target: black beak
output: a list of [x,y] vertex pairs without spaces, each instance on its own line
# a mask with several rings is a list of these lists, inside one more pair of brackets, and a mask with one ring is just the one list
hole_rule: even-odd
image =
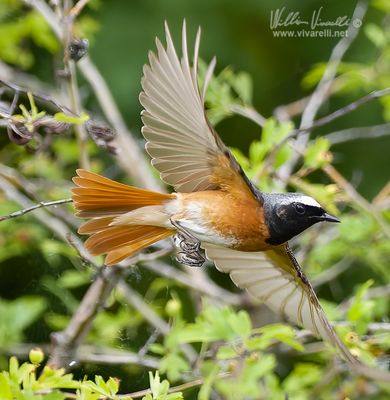
[[329,214],[325,212],[322,216],[319,217],[320,222],[321,221],[325,221],[339,223],[341,222],[338,218]]

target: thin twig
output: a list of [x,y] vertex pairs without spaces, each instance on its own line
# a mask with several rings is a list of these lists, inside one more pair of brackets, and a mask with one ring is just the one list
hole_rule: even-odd
[[200,281],[195,279],[186,273],[175,268],[170,265],[156,259],[155,261],[143,263],[143,266],[159,275],[169,278],[195,290],[197,292],[203,293],[212,298],[220,300],[227,304],[238,305],[242,304],[244,298],[242,295],[238,295],[221,288],[210,280]]
[[330,164],[329,164],[322,167],[322,169],[339,187],[343,189],[345,193],[349,196],[352,201],[362,209],[372,215],[382,229],[383,233],[390,239],[390,226],[383,217],[380,212],[378,212],[374,206],[356,191],[356,190],[335,168]]
[[246,107],[235,104],[234,104],[230,106],[230,111],[234,113],[235,114],[243,116],[252,121],[261,127],[263,127],[266,121],[266,118],[262,116],[259,112],[252,107]]
[[368,139],[374,139],[390,135],[390,123],[385,123],[385,124],[363,127],[355,127],[338,131],[333,132],[328,134],[324,136],[331,144],[338,144],[348,142],[355,140]]
[[[63,8],[61,24],[64,33],[62,42],[64,50],[64,63],[66,75],[69,101],[71,110],[77,115],[81,115],[81,103],[78,86],[75,61],[71,59],[69,52],[70,45],[73,39],[73,26],[74,18],[69,17],[72,10],[72,0],[63,0]],[[87,140],[88,136],[84,126],[84,124],[75,124],[74,127],[78,144],[78,150],[80,155],[80,159],[79,163],[82,168],[89,169],[90,164],[87,146]]]
[[[109,122],[116,132],[117,136],[114,144],[120,151],[117,155],[119,163],[122,167],[133,179],[137,184],[155,190],[162,190],[163,186],[154,177],[149,166],[136,141],[126,125],[107,85],[97,68],[86,54],[77,64],[77,66],[91,86],[103,112]],[[23,0],[24,3],[32,7],[42,15],[62,43],[64,37],[59,19],[46,2],[42,0]]]
[[[356,37],[359,31],[359,28],[354,26],[354,22],[358,20],[362,21],[367,9],[367,2],[363,1],[359,1],[356,6],[347,31],[345,36],[341,39],[333,49],[323,76],[311,96],[310,99],[303,112],[300,125],[300,129],[304,130],[312,125],[316,115],[322,104],[331,86],[333,80],[336,75],[338,67],[344,55]],[[299,158],[299,154],[294,154],[280,169],[279,173],[282,182],[286,182]],[[297,140],[297,147],[304,149],[309,139],[309,131],[301,133]]]
[[128,302],[153,326],[165,335],[169,333],[170,329],[169,324],[164,321],[149,305],[147,305],[140,295],[131,288],[121,279],[118,284],[118,288]]
[[[71,235],[74,242],[81,245],[81,241],[74,235],[70,233],[69,227],[61,220],[49,214],[46,210],[46,208],[42,208],[36,210],[32,215],[43,225],[47,227],[51,231],[61,240],[66,242],[68,235]],[[36,205],[26,196],[19,191],[8,180],[4,178],[0,174],[0,190],[4,192],[5,195],[8,199],[17,203],[24,208],[30,208]]]
[[41,202],[33,206],[19,210],[7,215],[1,216],[0,217],[0,222],[9,219],[18,217],[35,210],[44,207],[55,206],[57,205],[64,204],[72,202],[72,199],[67,199],[57,200],[55,201]]
[[311,280],[312,285],[316,288],[335,279],[336,278],[348,269],[353,265],[353,260],[348,258],[343,258],[338,262],[328,269],[316,276]]
[[[159,330],[162,334],[166,335],[170,332],[171,328],[168,323],[165,322],[142,298],[139,294],[130,287],[121,279],[118,284],[118,288],[122,293],[126,299],[138,312],[142,314],[145,319],[153,326]],[[189,345],[181,345],[182,350],[183,352],[191,363],[195,362],[197,355],[193,348]]]
[[[324,117],[314,121],[312,125],[303,129],[294,129],[282,140],[274,146],[263,163],[262,167],[256,175],[253,181],[257,182],[268,170],[270,166],[272,166],[274,159],[281,147],[291,140],[299,136],[322,126],[355,110],[361,106],[375,99],[388,95],[390,92],[390,88],[386,88],[386,89],[374,91],[363,97],[347,105]],[[325,136],[333,143],[340,143],[344,140],[337,140],[338,135],[348,134],[348,139],[352,140],[352,135],[355,134],[355,129],[356,129],[356,134],[359,135],[359,129],[365,129],[365,128],[351,128],[344,131],[335,132]],[[373,131],[372,134],[379,137],[389,133],[386,127],[390,125],[389,123],[372,127]],[[298,154],[303,155],[304,151],[295,145],[295,149]],[[363,134],[369,136],[369,129],[372,129],[368,126],[367,131],[368,132]],[[282,180],[282,177],[279,173],[279,179]]]
[[154,369],[158,369],[160,365],[160,361],[158,358],[144,355],[142,356],[133,352],[120,350],[120,351],[108,348],[106,350],[87,345],[82,345],[78,347],[77,356],[77,361],[85,363],[110,364],[118,365],[123,364],[132,364]]
[[92,88],[103,112],[110,124],[114,129],[117,135],[114,141],[114,145],[120,150],[117,155],[118,162],[123,169],[131,176],[136,183],[153,190],[164,190],[162,184],[153,175],[151,171],[150,165],[147,161],[132,133],[127,127],[111,93],[107,84],[96,67],[87,54],[77,65]]
[[72,366],[72,361],[77,360],[77,349],[80,344],[88,333],[95,318],[98,312],[104,305],[113,288],[115,287],[121,276],[123,270],[117,267],[111,267],[101,271],[94,282],[88,289],[81,302],[76,312],[71,319],[64,331],[51,334],[53,346],[48,364],[54,368],[68,368]]
[[363,97],[347,105],[324,117],[317,120],[305,129],[311,130],[322,126],[331,122],[338,118],[339,118],[355,110],[361,106],[373,100],[390,94],[390,87],[374,91]]
[[85,6],[88,4],[89,0],[79,0],[72,8],[69,13],[69,17],[70,16],[73,18],[77,17]]

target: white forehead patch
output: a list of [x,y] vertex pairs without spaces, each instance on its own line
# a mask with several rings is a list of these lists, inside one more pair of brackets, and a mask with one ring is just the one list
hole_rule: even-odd
[[309,196],[300,196],[296,198],[295,201],[302,203],[309,206],[321,207],[319,203],[316,200]]

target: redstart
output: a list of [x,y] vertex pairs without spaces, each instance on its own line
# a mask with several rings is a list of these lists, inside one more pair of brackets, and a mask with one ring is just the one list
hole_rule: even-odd
[[77,176],[73,180],[77,187],[71,190],[78,217],[91,218],[79,228],[79,233],[91,235],[84,244],[92,255],[106,254],[105,265],[113,265],[156,242],[174,235],[176,244],[180,247],[179,260],[186,265],[201,266],[204,260],[198,248],[202,246],[206,255],[220,271],[229,273],[234,283],[265,303],[272,309],[287,315],[289,319],[327,340],[338,348],[348,363],[356,370],[375,379],[389,380],[389,374],[360,363],[338,337],[326,316],[311,285],[288,246],[289,240],[311,226],[321,221],[340,222],[337,218],[329,214],[311,197],[297,193],[264,193],[256,189],[209,122],[205,113],[204,100],[206,89],[214,68],[215,60],[210,63],[202,90],[198,88],[197,67],[200,38],[200,29],[197,34],[192,68],[188,56],[185,23],[182,35],[182,58],[178,57],[166,25],[166,49],[157,38],[157,54],[149,52],[149,65],[144,66],[140,99],[142,106],[143,135],[146,140],[146,149],[152,159],[152,164],[160,173],[161,179],[175,189],[175,194],[158,193],[122,184],[85,170],[77,170]]

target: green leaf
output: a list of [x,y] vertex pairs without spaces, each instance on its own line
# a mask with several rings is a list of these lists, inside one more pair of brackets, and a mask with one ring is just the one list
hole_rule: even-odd
[[166,373],[169,380],[171,381],[175,381],[179,380],[182,376],[183,372],[186,372],[191,370],[189,363],[177,352],[171,352],[166,355],[160,360],[160,365],[159,369],[162,373]]
[[367,23],[364,27],[364,31],[369,40],[377,47],[380,49],[386,46],[387,41],[386,38],[385,34],[382,28],[381,28],[377,25],[373,23]]
[[356,327],[356,331],[361,334],[365,333],[367,329],[368,324],[373,318],[373,313],[375,304],[374,300],[366,299],[364,297],[367,291],[375,282],[371,279],[370,279],[360,286],[348,311],[347,316],[348,320],[357,323]]
[[330,147],[330,141],[323,137],[315,138],[315,141],[310,143],[306,150],[304,157],[304,167],[316,169],[321,167],[326,164],[329,163],[330,159],[327,155]]
[[246,105],[250,105],[252,101],[253,91],[253,84],[251,76],[246,72],[238,72],[230,81],[231,85],[242,101]]
[[13,396],[10,383],[7,377],[1,373],[0,374],[0,398],[3,400],[13,400]]
[[35,296],[24,296],[12,301],[9,301],[0,299],[0,343],[4,346],[6,346],[17,342],[23,339],[23,331],[35,321],[42,313],[46,307],[45,299]]

